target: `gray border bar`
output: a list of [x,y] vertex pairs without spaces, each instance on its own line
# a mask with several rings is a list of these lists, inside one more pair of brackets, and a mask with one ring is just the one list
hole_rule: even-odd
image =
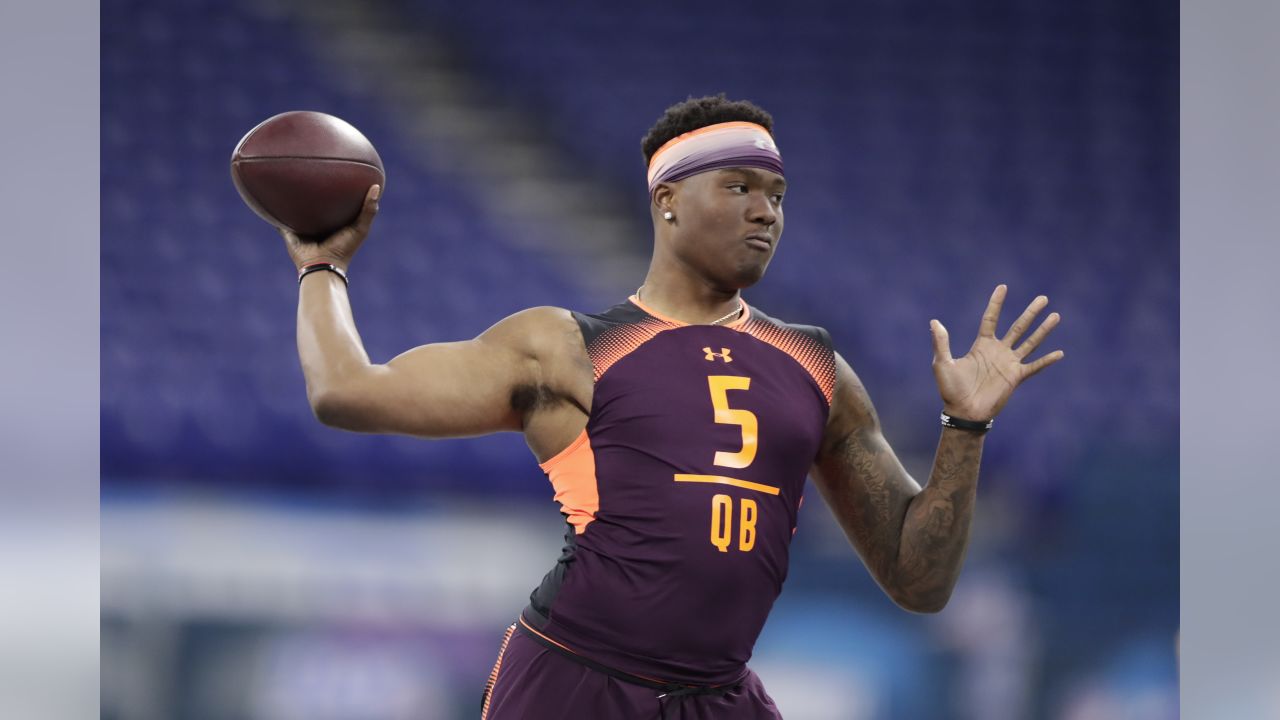
[[98,602],[99,194],[99,5],[81,0],[0,3],[0,90],[4,109],[0,116],[0,148],[4,177],[0,185],[0,237],[4,238],[0,295],[0,640],[0,718],[92,718],[99,714]]
[[1181,682],[1183,718],[1280,717],[1280,664],[1276,647],[1280,626],[1275,610],[1280,597],[1280,522],[1280,471],[1276,463],[1277,361],[1280,351],[1276,270],[1280,267],[1280,122],[1280,2],[1260,1],[1181,3],[1182,92],[1181,247],[1181,529]]

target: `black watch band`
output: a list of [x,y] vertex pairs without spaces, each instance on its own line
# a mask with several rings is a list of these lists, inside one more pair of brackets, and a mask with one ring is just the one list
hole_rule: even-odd
[[340,268],[332,263],[322,262],[307,264],[301,268],[298,275],[298,281],[301,285],[303,278],[312,273],[322,271],[326,271],[335,273],[343,280],[344,284],[350,285],[346,273]]
[[941,424],[945,427],[984,434],[990,430],[993,425],[994,419],[990,419],[985,421],[976,421],[950,416],[945,411],[941,413]]

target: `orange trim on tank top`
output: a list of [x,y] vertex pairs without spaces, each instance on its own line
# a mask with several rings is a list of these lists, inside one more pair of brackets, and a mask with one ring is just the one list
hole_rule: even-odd
[[585,428],[568,446],[544,462],[540,463],[539,466],[544,472],[550,472],[553,467],[557,465],[576,450],[582,443],[587,441],[588,437]]
[[576,655],[580,655],[580,654],[561,643],[549,637],[543,633],[535,629],[526,622],[523,617],[519,617],[518,622],[526,629],[562,649]]
[[[517,620],[525,629],[571,654],[586,658],[586,656],[549,637],[545,634],[535,629],[526,622],[522,616]],[[656,683],[665,684],[669,684],[668,681],[640,674],[628,672],[627,674]]]
[[539,465],[547,475],[555,492],[554,498],[560,505],[570,524],[574,526],[575,534],[582,534],[594,519],[600,504],[594,457],[585,428],[570,445],[544,463]]
[[[664,322],[672,324],[679,327],[691,326],[691,324],[666,316],[656,311],[642,302],[636,294],[633,294],[627,299],[648,314]],[[745,301],[740,299],[743,308],[743,312],[741,316],[732,322],[717,326],[716,327],[734,328],[746,322],[750,317],[751,312],[750,307]],[[706,325],[706,327],[713,327],[712,325]]]

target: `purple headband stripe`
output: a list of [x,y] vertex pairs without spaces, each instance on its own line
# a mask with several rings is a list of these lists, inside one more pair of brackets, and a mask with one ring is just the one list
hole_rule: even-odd
[[691,157],[680,163],[675,164],[656,182],[675,182],[702,172],[731,167],[751,167],[771,171],[783,176],[783,165],[780,155],[755,148],[744,149],[734,147],[711,153],[701,157]]
[[779,152],[769,133],[760,125],[744,122],[729,122],[704,127],[673,139],[656,152],[651,161],[648,176],[650,194],[660,182],[675,182],[706,171],[731,167],[754,167],[783,175],[783,163]]

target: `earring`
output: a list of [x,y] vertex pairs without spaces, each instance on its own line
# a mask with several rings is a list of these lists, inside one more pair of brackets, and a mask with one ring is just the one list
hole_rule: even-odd
[[675,217],[671,211],[667,211],[663,213],[663,218],[668,221],[672,221]]

